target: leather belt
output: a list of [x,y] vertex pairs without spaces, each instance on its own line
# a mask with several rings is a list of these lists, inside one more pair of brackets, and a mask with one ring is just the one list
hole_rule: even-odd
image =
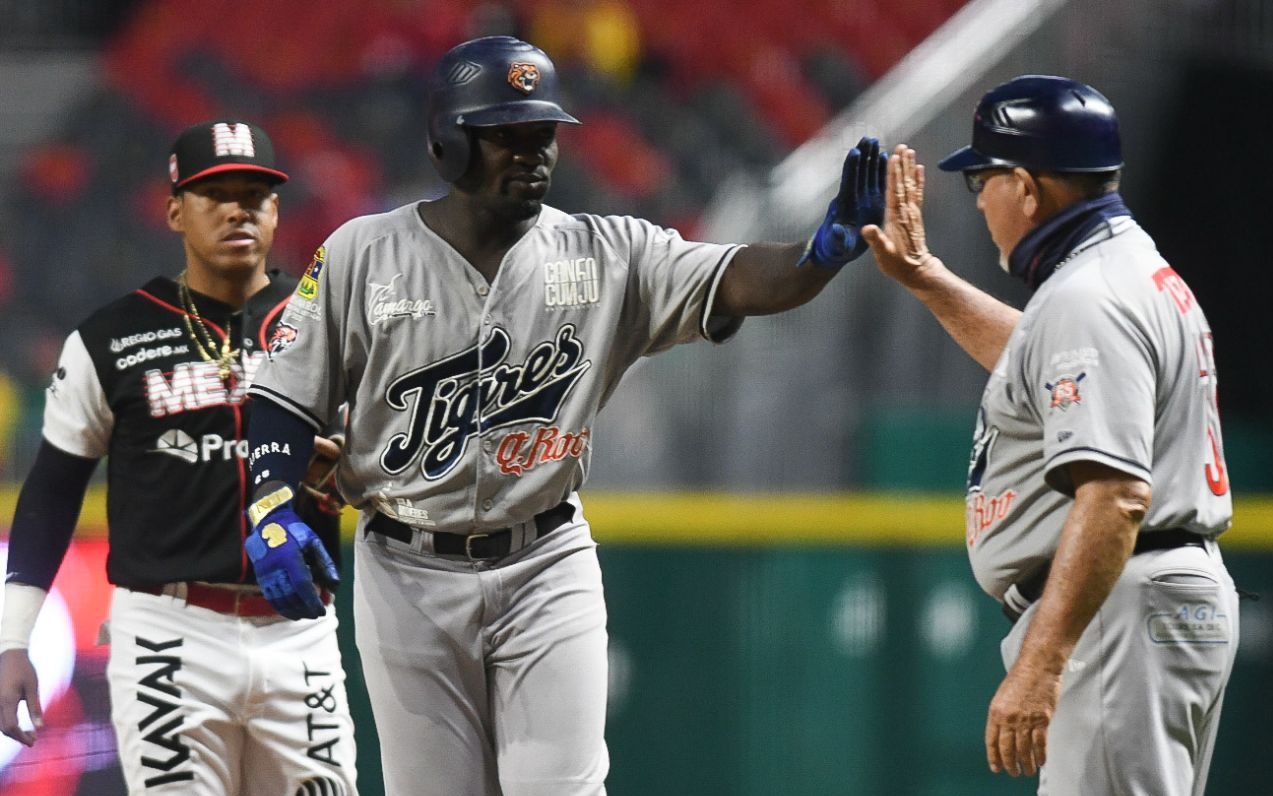
[[[186,604],[225,614],[248,618],[278,616],[277,612],[259,590],[242,588],[229,584],[212,584],[195,581],[184,581],[151,586],[128,586],[130,590],[149,594],[170,596],[183,600]],[[330,605],[333,594],[325,588],[320,590],[320,597],[324,605]]]
[[[1002,607],[1004,615],[1014,624],[1029,607],[1041,597],[1050,571],[1050,562],[1008,588],[1005,593]],[[1150,551],[1170,549],[1186,546],[1204,547],[1208,537],[1180,529],[1167,529],[1169,530],[1143,532],[1138,535],[1131,554],[1135,555]]]
[[533,523],[534,533],[521,533],[515,546],[514,528],[510,527],[467,535],[442,532],[433,532],[417,529],[377,511],[368,522],[365,529],[410,546],[415,542],[417,535],[421,536],[421,551],[446,556],[458,556],[474,561],[492,560],[504,557],[547,535],[574,518],[574,507],[568,500],[534,516],[532,523],[523,524],[528,527]]

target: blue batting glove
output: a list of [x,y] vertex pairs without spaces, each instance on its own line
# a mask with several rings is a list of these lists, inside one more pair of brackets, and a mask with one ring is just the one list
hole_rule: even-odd
[[864,253],[869,248],[860,231],[863,226],[883,223],[885,204],[884,192],[887,176],[887,154],[880,151],[879,140],[864,136],[848,153],[844,162],[839,192],[830,203],[824,220],[812,237],[797,266],[810,262],[818,266],[837,270]]
[[319,596],[315,581],[334,589],[339,583],[339,573],[319,537],[295,512],[292,506],[293,489],[280,483],[278,488],[268,492],[247,510],[254,530],[245,541],[244,548],[252,564],[263,595],[280,614],[289,619],[317,618],[325,614],[326,608]]

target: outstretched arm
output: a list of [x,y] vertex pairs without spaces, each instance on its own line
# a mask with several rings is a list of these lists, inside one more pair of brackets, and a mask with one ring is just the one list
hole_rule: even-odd
[[864,225],[882,223],[884,209],[883,191],[888,156],[880,152],[879,141],[865,136],[846,154],[839,191],[829,205],[824,220],[806,244],[758,243],[739,249],[720,281],[713,314],[737,317],[777,313],[804,304],[816,296],[843,266],[865,252],[868,246],[859,233]]
[[826,268],[798,267],[797,263],[806,249],[805,244],[756,243],[739,249],[728,266],[719,286],[713,314],[734,317],[773,314],[799,306],[809,301],[825,287],[838,271]]
[[898,145],[887,165],[886,207],[882,226],[871,224],[862,228],[862,234],[874,254],[881,271],[903,285],[928,308],[960,347],[988,371],[993,369],[1021,315],[1020,311],[998,300],[954,274],[928,249],[922,215],[924,192],[924,167],[916,162],[916,152],[905,145]]

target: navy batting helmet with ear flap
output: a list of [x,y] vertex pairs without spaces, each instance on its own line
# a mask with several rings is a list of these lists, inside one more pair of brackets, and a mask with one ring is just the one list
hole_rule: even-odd
[[451,183],[463,176],[469,164],[471,143],[466,127],[488,127],[527,122],[549,121],[579,124],[577,119],[564,111],[559,104],[558,81],[553,63],[543,51],[526,42],[507,36],[489,36],[468,41],[453,48],[440,59],[429,81],[427,135],[429,153],[441,177]]
[[1123,166],[1117,117],[1110,100],[1089,86],[1067,78],[1045,75],[1023,75],[986,92],[976,107],[971,144],[953,153],[938,164],[944,171],[968,171],[992,168],[1020,167],[1055,172],[1098,172],[1115,170]]

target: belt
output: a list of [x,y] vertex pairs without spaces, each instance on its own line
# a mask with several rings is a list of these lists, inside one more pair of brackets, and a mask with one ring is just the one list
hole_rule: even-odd
[[413,544],[418,534],[421,538],[421,551],[446,556],[459,556],[475,561],[502,558],[527,546],[537,539],[541,538],[574,519],[574,506],[567,501],[563,502],[534,516],[533,521],[534,533],[518,533],[515,541],[515,531],[528,530],[532,523],[472,534],[459,534],[419,530],[377,511],[368,522],[366,530],[409,545]]
[[[1015,623],[1030,605],[1041,597],[1050,571],[1050,562],[1009,587],[1004,595],[1003,612],[1010,622]],[[1191,532],[1179,529],[1143,532],[1138,535],[1131,554],[1135,555],[1150,551],[1172,549],[1187,546],[1205,547],[1207,537]]]
[[[256,617],[279,616],[276,610],[259,591],[240,588],[226,584],[211,584],[195,581],[185,581],[152,586],[126,587],[133,591],[156,595],[165,595],[184,600],[186,604],[225,614],[251,618]],[[332,593],[325,588],[320,590],[320,597],[325,606],[332,602]]]

